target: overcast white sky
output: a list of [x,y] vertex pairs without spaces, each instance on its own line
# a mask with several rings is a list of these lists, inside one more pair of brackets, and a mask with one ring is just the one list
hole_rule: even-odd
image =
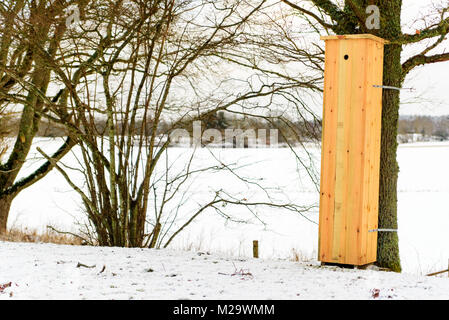
[[[400,111],[402,115],[414,114],[429,115],[449,115],[449,61],[417,68],[409,74],[404,87],[412,87],[417,90],[412,93],[404,91],[401,97],[402,103]],[[422,22],[416,20],[426,15],[432,11],[432,3],[448,4],[449,0],[404,0],[403,5],[404,9],[402,18],[403,30],[409,33],[414,33],[416,29],[422,28]],[[403,55],[403,60],[415,53],[419,52],[419,47],[415,46],[405,47]],[[449,37],[435,53],[440,53],[444,51],[449,52]]]

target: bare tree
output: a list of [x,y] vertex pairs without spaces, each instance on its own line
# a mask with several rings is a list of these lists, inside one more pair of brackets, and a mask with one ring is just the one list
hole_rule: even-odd
[[[57,52],[66,31],[66,10],[72,3],[78,3],[83,10],[85,1],[21,1],[1,1],[0,6],[0,20],[2,26],[0,36],[0,108],[17,111],[20,115],[20,120],[15,142],[10,150],[8,158],[0,164],[0,234],[6,231],[7,221],[12,201],[21,191],[44,177],[53,167],[50,162],[45,162],[42,166],[32,173],[19,180],[17,178],[26,160],[34,138],[38,130],[42,114],[46,112],[46,103],[44,96],[53,103],[65,104],[64,99],[65,95],[62,89],[54,97],[46,97],[51,79],[51,70],[42,58],[42,49],[48,57],[56,60]],[[75,144],[69,137],[52,157],[55,161],[59,159]]]
[[[50,160],[44,161],[38,169],[22,178],[17,179],[26,160],[43,117],[50,121],[64,119],[63,122],[78,126],[68,107],[72,103],[81,106],[82,102],[76,93],[82,80],[90,74],[97,71],[94,64],[101,56],[106,49],[114,45],[115,40],[101,34],[104,24],[114,19],[122,13],[118,10],[125,1],[110,1],[80,0],[66,1],[60,0],[24,1],[8,1],[0,3],[0,17],[3,26],[0,42],[0,71],[2,75],[0,86],[0,104],[2,108],[16,111],[21,115],[15,142],[4,162],[0,166],[0,234],[6,231],[7,221],[12,201],[21,191],[45,177],[54,167],[55,163],[68,153],[77,142],[78,137],[72,134],[68,135],[55,153],[50,155]],[[80,24],[84,20],[89,21],[84,25]]]
[[[4,103],[23,106],[20,128],[11,158],[2,168],[3,181],[0,202],[4,199],[1,219],[4,231],[11,200],[23,189],[44,177],[55,166],[81,196],[89,221],[88,236],[101,245],[138,246],[159,246],[169,244],[193,219],[206,210],[213,209],[227,219],[239,221],[223,210],[220,204],[242,205],[257,216],[252,208],[269,205],[302,214],[312,207],[275,202],[264,187],[258,186],[267,196],[267,200],[252,202],[236,198],[223,190],[216,190],[212,199],[206,199],[193,214],[180,225],[174,222],[183,203],[176,195],[196,175],[206,171],[225,170],[246,183],[258,184],[239,175],[232,165],[222,163],[204,168],[192,168],[195,149],[181,172],[169,174],[168,157],[169,135],[187,121],[201,119],[222,110],[262,119],[290,130],[292,126],[286,115],[270,111],[289,105],[290,115],[318,120],[302,99],[305,90],[320,90],[321,74],[317,72],[310,76],[291,73],[286,65],[297,64],[320,71],[320,56],[304,51],[305,56],[294,54],[298,44],[291,31],[282,21],[285,17],[274,18],[268,13],[272,5],[263,0],[207,1],[156,0],[152,1],[83,1],[47,3],[36,9],[33,1],[13,10],[8,7],[13,28],[9,33],[12,43],[10,53],[23,45],[32,52],[33,61],[24,74],[18,74],[19,67],[10,63],[1,66],[5,77],[15,83],[3,91]],[[57,152],[51,155],[39,149],[46,160],[37,171],[21,180],[15,180],[29,150],[42,118],[65,128],[69,135]],[[78,183],[72,169],[57,162],[75,146],[81,174],[83,183]],[[66,11],[70,4],[78,4],[80,23],[68,24]],[[41,42],[28,28],[36,29],[26,18],[38,26],[44,25]],[[307,169],[313,162],[310,156],[306,164],[297,153],[298,160]],[[170,213],[166,216],[168,203],[180,201]],[[160,176],[155,173],[158,163],[165,168]],[[154,219],[147,216],[151,204],[154,208]],[[59,87],[55,96],[50,95],[50,88]],[[316,183],[315,171],[310,169],[310,178]],[[160,128],[169,120],[172,125]],[[239,67],[240,73],[235,74],[235,66]],[[267,25],[272,33],[266,33]],[[231,70],[223,71],[232,64]]]
[[[242,205],[250,209],[259,206],[272,206],[303,214],[312,208],[288,203],[277,203],[272,200],[251,202],[236,198],[222,190],[216,190],[212,199],[206,200],[181,226],[173,223],[183,202],[176,195],[196,175],[206,171],[225,170],[248,183],[253,183],[237,174],[232,165],[222,163],[204,168],[193,167],[195,149],[181,171],[173,175],[168,159],[169,135],[187,120],[199,119],[223,109],[249,114],[260,107],[260,99],[265,99],[268,104],[277,96],[291,95],[299,87],[317,89],[313,81],[299,80],[266,72],[261,65],[256,68],[261,72],[242,81],[228,76],[215,76],[222,71],[223,61],[237,63],[233,49],[240,48],[242,56],[251,54],[250,47],[258,47],[257,42],[241,47],[241,42],[253,20],[266,1],[190,1],[160,0],[156,1],[117,3],[115,9],[119,13],[112,19],[102,15],[102,27],[94,30],[102,35],[94,37],[91,33],[81,35],[81,42],[94,43],[109,39],[109,46],[103,46],[97,60],[89,62],[89,68],[96,71],[77,82],[78,89],[69,91],[71,103],[63,113],[57,105],[50,103],[47,118],[68,128],[71,137],[79,143],[80,153],[79,162],[83,185],[78,184],[70,170],[40,150],[46,159],[61,172],[68,182],[81,195],[88,218],[89,228],[87,235],[100,245],[138,247],[167,245],[195,218],[206,210],[213,209],[228,219],[235,219],[220,208],[219,204]],[[56,64],[48,57],[47,61],[67,88],[73,88],[72,81],[64,69]],[[69,46],[79,60],[79,38],[73,37],[78,40]],[[175,216],[167,216],[167,203],[180,201],[171,212]],[[161,133],[161,122],[171,119],[171,124]],[[106,127],[98,127],[98,117],[106,118]],[[154,218],[147,217],[150,205],[154,206]],[[166,168],[160,174],[156,174],[158,165]],[[233,81],[230,91],[227,86]],[[249,65],[244,69],[255,69]]]

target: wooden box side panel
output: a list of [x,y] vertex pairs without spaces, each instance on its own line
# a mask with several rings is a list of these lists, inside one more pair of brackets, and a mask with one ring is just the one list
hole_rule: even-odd
[[366,180],[365,184],[364,207],[364,216],[367,220],[367,228],[365,225],[364,230],[368,230],[367,239],[366,259],[362,262],[366,264],[377,261],[377,232],[370,232],[368,231],[378,229],[378,212],[379,190],[381,141],[382,96],[382,88],[373,88],[373,85],[383,85],[383,65],[384,45],[370,40],[368,47],[369,62],[367,65],[369,71],[367,81],[368,88],[366,101],[367,111],[367,130],[365,142],[366,156],[367,167],[364,175]]
[[332,243],[333,235],[333,221],[335,197],[335,181],[336,151],[335,147],[336,143],[337,114],[338,82],[338,67],[339,45],[337,41],[326,41],[324,91],[323,116],[322,144],[321,167],[320,190],[320,206],[319,229],[318,260],[325,262],[331,262]]

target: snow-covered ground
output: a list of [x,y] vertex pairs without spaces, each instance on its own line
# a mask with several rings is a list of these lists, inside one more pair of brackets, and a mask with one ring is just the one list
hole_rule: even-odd
[[433,278],[367,270],[354,270],[329,267],[320,267],[315,263],[308,264],[286,261],[241,259],[200,252],[142,249],[107,248],[37,244],[8,243],[0,242],[0,285],[12,284],[0,292],[0,299],[123,299],[242,300],[345,299],[449,299],[449,278]]
[[[398,192],[400,252],[404,273],[421,275],[447,268],[449,256],[449,188],[449,142],[437,143],[400,144],[398,156],[400,170]],[[241,258],[251,257],[252,253],[252,240],[259,240],[261,259],[289,259],[296,253],[305,261],[316,261],[318,226],[300,216],[269,208],[260,208],[258,213],[268,225],[266,227],[253,218],[253,224],[237,224],[227,223],[212,210],[206,212],[177,238],[169,248],[176,250],[192,249]],[[211,152],[222,161],[229,163],[238,163],[246,176],[258,179],[258,183],[273,187],[272,194],[277,200],[308,204],[318,203],[318,193],[288,148],[269,149],[201,149],[197,151],[198,163],[203,166],[215,164]],[[41,181],[21,193],[13,203],[9,226],[43,229],[49,224],[64,230],[77,230],[72,222],[83,217],[79,197],[71,189],[60,174],[54,171]],[[186,191],[186,215],[213,196],[215,190],[223,189],[248,199],[257,199],[262,191],[253,185],[244,185],[235,180],[230,172],[199,174]],[[173,160],[189,155],[189,148],[171,148],[168,153]],[[58,143],[47,139],[40,139],[39,144],[45,151],[58,148]],[[318,146],[313,149],[312,160],[319,169],[320,151]],[[228,207],[233,215],[247,214],[243,208]],[[318,223],[318,210],[313,210],[306,216]],[[77,165],[72,155],[68,155],[63,162],[71,166]],[[303,160],[307,162],[309,158],[302,153]],[[30,161],[27,166],[33,167]]]

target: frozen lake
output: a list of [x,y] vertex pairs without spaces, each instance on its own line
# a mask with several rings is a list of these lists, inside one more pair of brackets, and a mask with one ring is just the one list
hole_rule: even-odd
[[[399,232],[401,256],[404,272],[420,274],[447,268],[449,256],[449,168],[447,164],[449,157],[449,143],[403,144],[399,149]],[[277,202],[294,202],[300,205],[318,204],[319,194],[305,171],[288,148],[274,149],[196,149],[195,157],[198,168],[218,164],[217,160],[237,167],[236,172],[245,178],[252,179],[250,184],[245,184],[230,171],[216,172],[205,172],[195,176],[183,190],[179,197],[167,210],[176,211],[177,204],[182,200],[183,206],[177,212],[180,221],[186,218],[200,206],[211,199],[217,190],[222,190],[239,199],[254,201],[266,199],[267,195],[260,187],[270,187],[269,194]],[[318,233],[318,208],[313,209],[306,215],[312,222],[297,214],[278,209],[263,207],[252,213],[242,207],[233,206],[221,208],[225,213],[251,220],[249,224],[229,223],[212,209],[205,212],[172,243],[171,248],[200,250],[239,257],[252,255],[252,240],[259,240],[261,258],[292,258],[295,252],[302,260],[316,260]],[[73,222],[84,219],[80,199],[58,172],[53,171],[43,180],[24,191],[14,201],[8,226],[33,228],[43,230],[47,224],[65,230],[77,230]],[[192,148],[171,148],[168,152],[169,161],[174,161],[173,172],[180,172],[184,169],[183,160],[191,155]],[[320,153],[319,146],[314,146],[310,157],[300,150],[296,151],[307,165],[312,161],[319,169]],[[59,143],[49,139],[40,139],[37,144],[49,153],[57,147]],[[72,166],[77,164],[71,153],[65,157],[63,162]],[[27,164],[28,171],[37,166],[38,158],[36,153],[30,157],[36,159]],[[255,212],[261,221],[254,217]]]

